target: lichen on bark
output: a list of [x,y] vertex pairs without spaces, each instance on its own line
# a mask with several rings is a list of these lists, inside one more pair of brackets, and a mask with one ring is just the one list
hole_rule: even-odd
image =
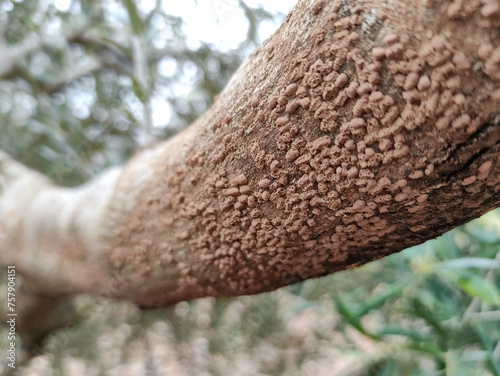
[[[110,263],[128,282],[130,296],[141,296],[141,305],[154,306],[205,295],[226,296],[262,292],[301,280],[351,268],[422,242],[494,208],[500,203],[499,126],[500,81],[499,13],[491,10],[493,2],[474,2],[475,6],[449,1],[301,1],[275,35],[260,47],[241,68],[207,114],[185,132],[159,148],[155,163],[145,163],[152,177],[142,188],[132,209],[117,216],[117,230],[110,236],[107,253]],[[124,189],[141,172],[126,172],[117,190]],[[140,158],[129,167],[141,166]]]

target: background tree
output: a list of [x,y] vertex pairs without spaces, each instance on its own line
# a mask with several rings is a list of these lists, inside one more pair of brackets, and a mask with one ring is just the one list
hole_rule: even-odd
[[[153,120],[154,95],[155,91],[150,87],[161,81],[161,77],[152,77],[144,72],[146,66],[157,66],[148,62],[161,61],[158,66],[168,70],[169,61],[149,59],[148,33],[153,26],[159,7],[148,14],[136,14],[132,3],[126,3],[127,7],[122,8],[122,19],[130,23],[130,35],[116,34],[125,39],[124,43],[120,44],[112,30],[106,30],[113,19],[109,14],[109,9],[99,3],[89,3],[88,13],[82,12],[84,18],[90,18],[95,17],[95,27],[98,31],[96,37],[94,28],[90,27],[90,33],[84,26],[85,32],[79,30],[71,32],[66,39],[67,43],[74,48],[80,49],[80,55],[76,55],[73,60],[67,58],[71,67],[68,71],[61,69],[54,69],[52,73],[55,79],[51,80],[40,72],[44,59],[47,71],[58,66],[42,55],[57,52],[53,42],[48,46],[40,42],[31,44],[16,43],[16,38],[6,40],[17,48],[3,46],[16,51],[11,54],[10,52],[4,56],[22,56],[27,60],[17,59],[5,59],[4,67],[5,77],[11,77],[6,88],[20,86],[21,90],[15,91],[19,98],[19,104],[27,106],[16,114],[15,107],[7,108],[11,97],[16,99],[16,95],[9,94],[3,103],[7,104],[5,112],[18,127],[10,126],[6,127],[6,137],[2,139],[2,148],[6,149],[17,158],[34,167],[39,163],[43,165],[38,167],[56,179],[70,185],[77,184],[91,176],[108,164],[114,164],[127,156],[123,154],[112,153],[113,143],[120,153],[127,150],[131,151],[133,146],[130,140],[135,138],[139,143],[148,142],[154,133],[160,133]],[[371,350],[377,348],[376,341],[383,339],[382,345],[388,341],[391,335],[410,338],[408,342],[395,344],[402,355],[394,358],[394,351],[389,352],[383,351],[373,356],[373,362],[368,364],[352,363],[360,366],[375,367],[382,367],[389,373],[397,373],[397,367],[403,367],[408,370],[408,362],[415,368],[426,370],[425,362],[414,362],[413,350],[430,354],[428,358],[434,360],[436,369],[456,366],[457,358],[448,347],[457,347],[461,350],[467,349],[479,339],[484,352],[476,353],[469,358],[465,357],[466,362],[478,362],[487,366],[490,372],[494,372],[497,367],[495,360],[494,344],[498,339],[498,333],[493,330],[485,330],[481,325],[472,327],[472,331],[476,333],[475,337],[466,336],[467,340],[462,342],[457,339],[463,339],[462,331],[456,330],[460,334],[455,337],[448,334],[441,322],[454,316],[461,315],[463,303],[468,301],[467,296],[461,294],[452,288],[448,292],[447,288],[456,284],[461,286],[468,294],[479,297],[471,305],[468,313],[473,313],[480,310],[485,310],[487,314],[477,315],[476,320],[487,320],[489,325],[491,321],[497,320],[496,311],[490,310],[488,305],[482,305],[478,303],[481,299],[494,305],[498,306],[498,291],[495,285],[495,275],[491,272],[485,280],[480,269],[477,273],[451,271],[450,273],[443,272],[443,265],[431,268],[425,261],[423,271],[427,282],[427,275],[432,275],[430,285],[438,285],[435,290],[421,296],[415,289],[416,284],[411,284],[411,289],[404,283],[389,287],[381,292],[371,299],[363,299],[363,291],[356,291],[363,303],[359,308],[346,301],[345,297],[336,296],[334,300],[338,311],[350,324],[366,336],[373,339]],[[311,355],[302,354],[305,358],[302,364],[289,364],[286,358],[291,356],[295,359],[302,359],[292,356],[297,351],[289,348],[281,352],[274,348],[277,358],[260,360],[260,352],[267,353],[267,347],[280,348],[285,341],[287,333],[268,338],[271,334],[275,333],[281,318],[279,309],[281,304],[260,297],[243,305],[235,302],[202,300],[191,304],[195,308],[199,302],[202,308],[213,313],[209,323],[206,322],[207,314],[194,315],[198,317],[205,317],[205,324],[201,325],[203,330],[209,327],[216,327],[221,331],[225,329],[231,332],[234,328],[220,326],[228,325],[231,320],[221,322],[219,318],[224,317],[222,312],[231,317],[230,308],[234,311],[243,313],[243,332],[248,329],[258,334],[255,339],[250,338],[250,343],[261,336],[266,336],[265,341],[260,341],[263,351],[259,346],[253,347],[258,350],[253,364],[264,373],[277,373],[285,369],[290,372],[296,370],[307,371],[308,367],[312,367],[310,372],[315,372],[311,361],[306,358],[310,356],[317,357],[319,352],[318,345],[312,346]],[[367,328],[366,317],[373,314],[373,310],[379,307],[387,299],[392,299],[405,294],[410,304],[406,308],[407,316],[415,315],[422,320],[422,324],[428,325],[436,333],[427,334],[428,329],[423,328],[421,333],[414,328],[383,326],[374,325],[373,329]],[[298,295],[302,297],[297,301],[293,293],[297,293],[297,286],[284,292],[285,296],[295,301],[292,305],[286,304],[280,308],[288,314],[295,313],[299,317],[305,312],[310,315],[315,305],[310,302],[315,300],[314,296],[324,296],[326,289],[322,290],[313,284],[305,284],[298,288]],[[462,268],[466,266],[476,266],[481,269],[486,268],[494,269],[499,267],[497,262],[485,259],[479,260],[466,260],[444,265],[450,268]],[[443,298],[443,294],[450,294],[450,300],[457,304],[452,314],[437,315],[439,311],[436,306]],[[201,361],[200,365],[191,363],[188,367],[189,372],[199,374],[198,369],[216,367],[214,361],[208,363],[206,359]],[[114,105],[108,101],[115,95],[119,95],[125,105],[121,114],[111,112]],[[180,341],[190,333],[180,330],[183,325],[190,322],[187,318],[181,322],[175,322],[172,329]],[[79,99],[72,106],[75,113],[70,114],[67,108],[65,113],[54,116],[52,108],[66,107],[65,100],[71,110],[71,100]],[[39,156],[30,161],[30,156],[23,157],[17,150],[29,150],[39,150],[38,154],[47,159],[45,163]],[[76,77],[80,77],[85,69],[94,72],[90,75],[83,76],[78,83],[84,85],[71,92],[71,83]],[[255,16],[242,2],[241,5],[249,18],[254,20],[254,26],[249,29],[249,34],[256,36]],[[12,11],[24,11],[31,16],[28,20],[35,19],[33,8],[26,9],[14,2]],[[176,315],[185,316],[190,309],[188,304],[181,303],[175,308]],[[493,233],[480,236],[483,242],[498,243],[498,236]],[[213,82],[207,86],[218,89],[213,91],[207,90],[209,94],[204,98],[209,102],[215,93],[219,91],[223,83],[218,86]],[[212,337],[204,332],[203,336],[206,340],[201,342],[200,346],[204,346],[208,343],[212,346],[211,338],[216,342],[220,340],[214,333]],[[469,318],[458,323],[452,320],[451,324],[458,325],[466,330],[471,330]],[[23,117],[34,131],[30,133],[20,131]],[[183,59],[179,56],[189,56],[188,51],[177,55],[173,52],[168,55],[168,49],[164,49],[165,56],[175,56],[178,61]],[[208,106],[200,105],[200,101],[191,101],[190,104],[201,112]],[[154,369],[155,358],[152,350],[147,353],[151,358],[151,363],[145,363],[147,367]],[[52,18],[38,26],[53,27],[57,22]],[[79,66],[75,61],[81,61],[84,55],[90,57],[80,69],[74,69]],[[305,298],[309,301],[301,308],[289,309]],[[462,236],[462,248],[467,248],[467,242],[474,243],[469,237]],[[490,250],[485,251],[483,255],[487,258],[493,258],[494,244]],[[103,72],[111,76],[106,87],[106,78],[100,77]],[[356,286],[364,279],[357,274],[355,278]],[[156,322],[156,315],[146,315],[142,316]],[[59,48],[59,56],[63,56],[68,51],[64,48]],[[113,127],[104,128],[100,125],[109,121]],[[124,25],[114,20],[116,29],[121,29]],[[57,352],[61,350],[61,342],[52,348]],[[42,62],[33,61],[37,51]],[[437,282],[432,280],[439,269],[440,274]],[[403,272],[408,273],[408,266],[400,265]],[[174,119],[182,119],[182,115],[174,115]],[[201,66],[210,67],[210,60]],[[171,103],[179,104],[178,99],[172,99]],[[7,27],[5,36],[13,31]],[[337,285],[336,292],[340,292],[343,288]],[[71,149],[71,137],[67,137],[72,135],[74,144]],[[130,126],[141,123],[141,128]],[[445,251],[443,258],[451,257]],[[193,331],[191,334],[195,337],[200,334]],[[207,49],[204,54],[214,54]],[[85,86],[90,93],[86,97]],[[79,12],[74,12],[72,16],[77,15],[81,16]],[[73,115],[77,116],[81,120],[74,120]],[[313,285],[315,292],[308,291]],[[292,321],[287,320],[281,324],[288,324]],[[331,326],[337,318],[332,317]],[[331,330],[330,335],[339,335]],[[16,147],[15,145],[23,142],[28,142]],[[445,286],[440,285],[444,277]],[[75,20],[71,20],[73,25],[78,24]],[[61,135],[66,136],[70,141],[65,140]],[[56,14],[55,19],[63,16]],[[126,337],[136,338],[133,334]],[[55,123],[53,119],[62,119]],[[119,91],[120,83],[124,86]],[[65,359],[63,354],[58,359]],[[314,341],[321,343],[320,338]],[[102,367],[108,370],[107,364]],[[162,92],[161,97],[167,97]],[[4,124],[9,124],[8,118]],[[429,268],[435,271],[429,273]],[[93,307],[93,302],[87,305]],[[430,310],[423,308],[431,306]],[[209,370],[215,373],[217,369]],[[54,368],[60,367],[55,363]],[[68,96],[64,96],[66,89]],[[109,108],[105,106],[107,100]],[[71,150],[73,154],[66,154]],[[260,11],[261,16],[266,14]],[[79,95],[73,96],[76,91]],[[123,125],[121,130],[118,124]],[[157,371],[161,374],[166,371]],[[176,125],[175,120],[170,121]],[[8,131],[12,132],[10,138]],[[321,315],[325,318],[331,316]],[[38,18],[43,16],[38,13]],[[55,101],[52,106],[50,101]],[[222,353],[227,355],[227,350]],[[163,16],[167,20],[169,16]],[[224,65],[219,61],[218,65]],[[286,355],[289,351],[292,355]],[[368,359],[365,355],[363,359]]]

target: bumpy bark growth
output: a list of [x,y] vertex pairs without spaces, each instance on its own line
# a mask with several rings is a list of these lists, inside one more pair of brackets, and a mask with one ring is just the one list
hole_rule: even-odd
[[[138,155],[121,171],[116,171],[77,191],[47,188],[37,195],[4,239],[0,261],[17,263],[35,292],[46,294],[96,293],[130,300],[148,308],[203,296],[233,296],[271,290],[298,281],[357,266],[430,239],[500,205],[500,7],[498,1],[424,0],[300,1],[276,34],[262,45],[240,69],[209,111],[186,131],[166,143]],[[29,261],[38,256],[39,266]]]

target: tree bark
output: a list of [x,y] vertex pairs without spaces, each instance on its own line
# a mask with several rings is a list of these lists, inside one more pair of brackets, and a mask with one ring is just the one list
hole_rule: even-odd
[[7,183],[0,199],[1,265],[15,264],[33,293],[55,297],[87,292],[131,301],[143,307],[156,307],[204,296],[232,296],[257,293],[363,264],[435,237],[500,205],[500,8],[497,1],[394,0],[300,1],[274,36],[265,42],[242,66],[208,112],[186,130],[169,141],[136,155],[125,168],[114,170],[78,189],[59,188],[3,155],[0,171]]

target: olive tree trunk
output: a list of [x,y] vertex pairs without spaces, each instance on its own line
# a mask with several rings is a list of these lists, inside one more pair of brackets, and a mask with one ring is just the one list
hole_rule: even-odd
[[0,266],[14,265],[24,278],[31,293],[53,298],[88,293],[129,300],[143,307],[156,307],[204,296],[235,296],[272,290],[288,284],[350,268],[418,244],[499,206],[500,200],[500,6],[498,1],[394,0],[301,0],[277,32],[250,56],[205,115],[175,138],[136,155],[128,164],[76,189],[60,188],[2,154],[0,164],[3,190],[0,196]]

